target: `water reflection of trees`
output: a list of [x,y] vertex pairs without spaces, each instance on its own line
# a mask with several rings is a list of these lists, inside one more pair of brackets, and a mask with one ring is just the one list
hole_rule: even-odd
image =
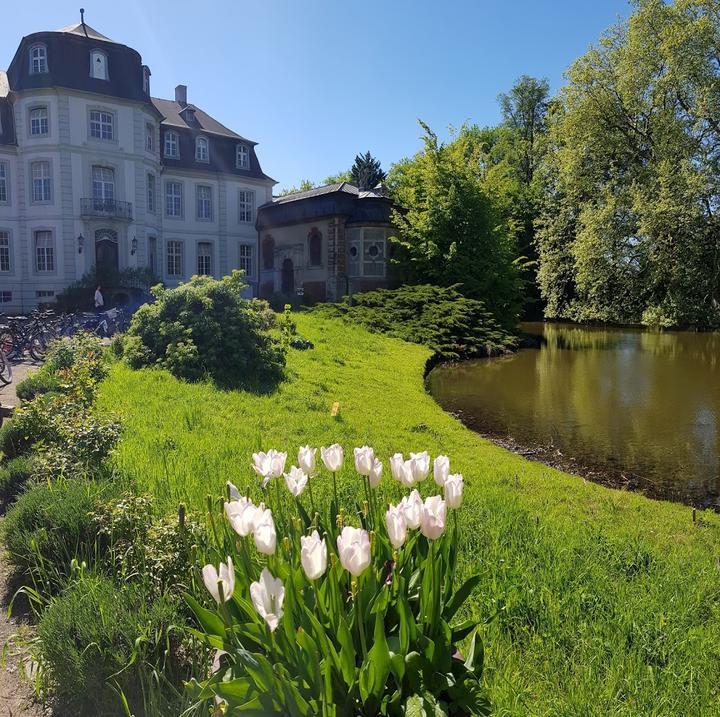
[[538,350],[528,350],[508,359],[477,362],[448,370],[431,389],[442,405],[453,404],[454,409],[481,419],[493,431],[501,430],[521,442],[552,444],[575,458],[621,468],[640,475],[656,495],[662,485],[675,497],[717,495],[720,473],[720,382],[717,377],[720,334],[662,333],[585,329],[547,324],[548,345]]

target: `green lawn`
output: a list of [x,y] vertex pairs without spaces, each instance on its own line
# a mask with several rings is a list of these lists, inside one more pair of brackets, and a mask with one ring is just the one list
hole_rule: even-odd
[[[423,372],[428,350],[310,315],[298,315],[298,330],[315,344],[314,350],[289,353],[289,378],[270,396],[220,391],[208,385],[186,385],[159,371],[134,371],[117,364],[101,389],[99,407],[120,415],[126,427],[116,463],[173,510],[180,501],[202,511],[205,495],[219,493],[227,479],[241,486],[257,485],[250,464],[252,451],[274,447],[294,455],[299,444],[324,445],[338,441],[349,451],[367,442],[385,462],[391,453],[423,450],[450,455],[452,470],[463,472],[468,486],[461,514],[463,570],[483,573],[473,609],[489,620],[484,631],[487,681],[497,715],[720,715],[718,676],[720,672],[720,519],[712,513],[699,514],[695,525],[689,508],[603,488],[511,454],[479,438],[441,410],[424,390]],[[344,496],[360,494],[361,486],[348,461],[339,483]],[[400,496],[399,485],[384,478],[384,499]],[[341,402],[338,417],[330,416],[334,401]],[[435,490],[431,477],[423,486],[424,494]],[[329,490],[316,482],[315,498]]]

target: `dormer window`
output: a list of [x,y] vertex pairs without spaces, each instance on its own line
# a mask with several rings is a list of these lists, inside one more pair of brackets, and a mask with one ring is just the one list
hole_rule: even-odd
[[46,45],[38,44],[31,47],[29,52],[30,54],[30,74],[40,74],[48,72],[47,53]]
[[108,80],[108,62],[106,53],[100,50],[92,50],[90,54],[90,77],[101,80]]
[[146,95],[150,95],[150,77],[151,73],[149,67],[143,65],[142,69],[143,75],[143,91]]
[[178,134],[173,131],[168,131],[165,133],[164,144],[164,157],[177,158],[179,157],[179,141]]
[[247,146],[242,144],[238,144],[236,148],[236,167],[239,169],[249,169],[249,150]]
[[207,138],[203,137],[197,137],[195,143],[195,157],[196,161],[205,162],[209,162],[209,146]]

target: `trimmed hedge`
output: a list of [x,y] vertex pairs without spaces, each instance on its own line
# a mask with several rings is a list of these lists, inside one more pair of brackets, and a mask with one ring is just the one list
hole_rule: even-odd
[[0,502],[5,504],[13,500],[23,489],[33,475],[33,467],[34,463],[31,457],[19,457],[11,460],[0,466]]
[[432,348],[438,358],[449,360],[492,355],[514,350],[518,346],[516,337],[504,330],[480,300],[467,298],[458,291],[456,286],[444,287],[429,285],[415,285],[392,290],[384,289],[344,297],[338,304],[326,304],[313,309],[321,314],[340,317],[349,323],[359,324],[371,331],[388,335]]

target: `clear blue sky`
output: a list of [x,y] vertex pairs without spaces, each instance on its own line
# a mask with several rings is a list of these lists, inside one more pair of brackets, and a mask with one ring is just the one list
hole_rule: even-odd
[[110,38],[136,48],[152,71],[152,93],[170,99],[177,83],[187,84],[189,99],[239,133],[259,142],[258,152],[264,171],[279,181],[278,188],[297,184],[302,177],[316,181],[350,166],[356,153],[369,149],[387,168],[392,162],[416,152],[420,145],[417,118],[422,118],[443,137],[449,125],[460,126],[465,120],[483,125],[498,122],[497,94],[510,88],[515,78],[524,73],[547,78],[554,92],[562,85],[564,71],[607,27],[631,12],[627,0],[382,0],[378,2],[331,0],[209,0],[193,3],[182,0],[121,0],[112,3],[87,0],[37,0],[12,3],[12,12],[5,11],[0,26],[0,68],[8,66],[22,36],[36,31],[57,29],[79,20],[79,7],[84,4],[87,23]]

